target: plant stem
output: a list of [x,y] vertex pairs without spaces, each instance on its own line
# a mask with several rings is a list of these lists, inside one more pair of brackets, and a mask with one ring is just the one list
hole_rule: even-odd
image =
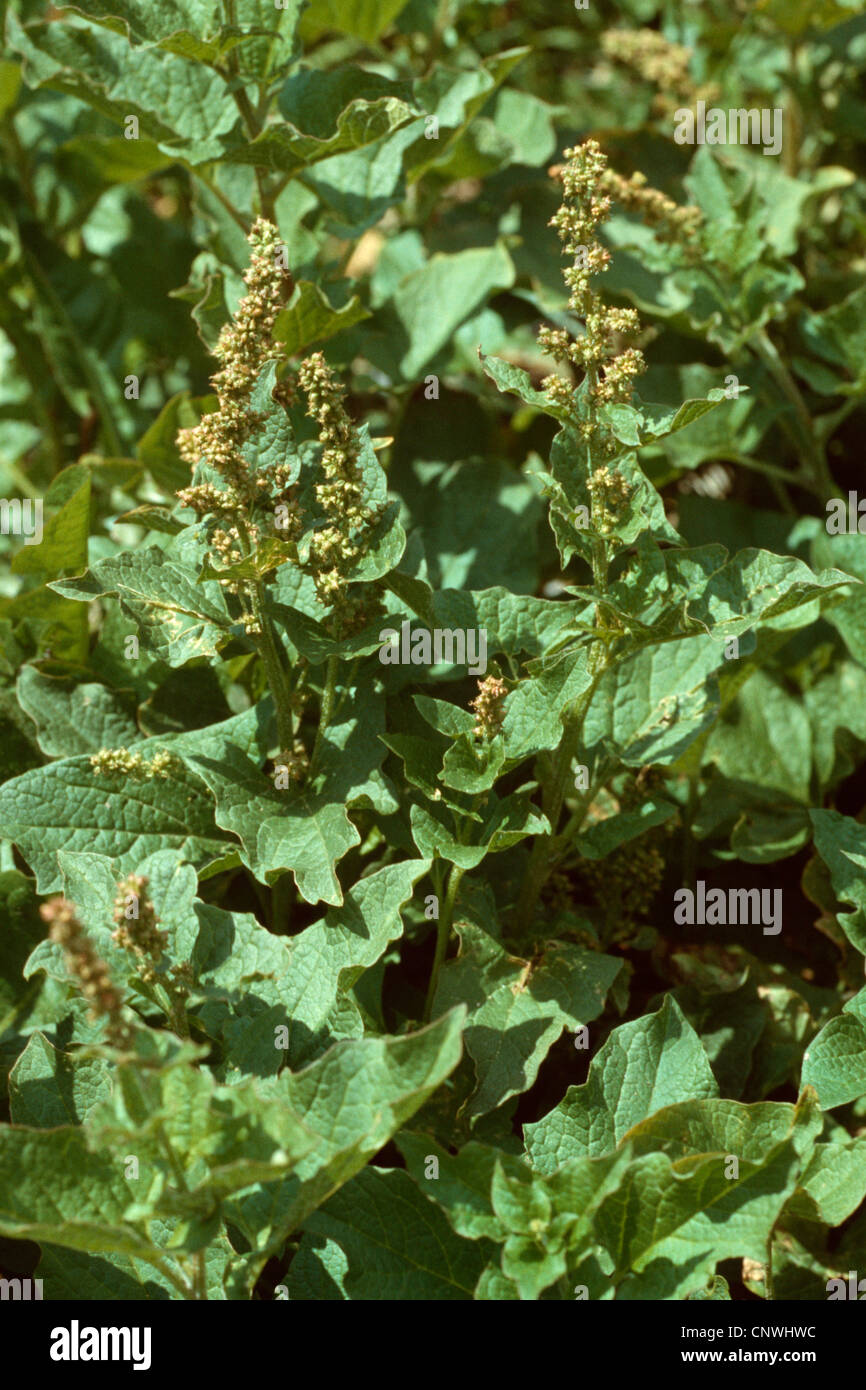
[[326,670],[326,678],[322,696],[319,724],[309,770],[309,776],[312,776],[320,755],[325,732],[330,724],[333,714],[338,668],[338,657],[334,655],[328,658]]
[[456,864],[452,864],[449,876],[445,900],[440,913],[437,925],[437,935],[435,951],[424,1009],[424,1021],[429,1022],[440,973],[447,950],[456,899],[462,877],[465,871]]
[[[255,640],[257,649],[264,665],[269,688],[274,701],[280,750],[287,755],[292,751],[294,732],[289,682],[282,651],[269,615],[266,610],[266,598],[264,586],[260,578],[254,578],[248,586],[254,616],[258,629],[258,635]],[[254,552],[245,519],[240,516],[236,524],[244,558],[250,558]]]
[[584,719],[604,667],[596,665],[593,654],[597,649],[594,643],[590,650],[590,668],[594,674],[591,683],[575,703],[573,711],[565,720],[564,732],[556,753],[551,777],[545,789],[541,805],[550,823],[552,833],[548,836],[538,836],[534,841],[528,868],[516,909],[516,928],[522,933],[528,930],[543,885],[549,874],[553,855],[558,846],[556,831],[571,774],[571,762],[580,746]]
[[280,750],[288,756],[292,752],[293,740],[293,724],[290,691],[280,648],[270,618],[265,611],[265,593],[261,580],[256,580],[252,588],[254,614],[260,628],[260,635],[257,645],[264,663],[269,686],[274,700]]
[[169,1261],[161,1260],[151,1260],[150,1262],[181,1294],[185,1300],[195,1296],[193,1287],[184,1280],[175,1270]]
[[103,429],[110,456],[123,457],[125,450],[113,418],[112,409],[103,389],[99,374],[88,347],[80,336],[65,306],[55,291],[36,258],[24,246],[22,259],[33,281],[50,307],[74,349],[82,374],[89,389]]
[[284,926],[290,926],[292,888],[293,878],[291,872],[279,875],[272,887],[271,900],[271,925],[273,929],[279,930]]
[[813,488],[824,502],[834,496],[835,486],[822,451],[815,437],[811,416],[796,383],[764,328],[760,328],[748,342],[793,408],[801,443],[805,451],[807,465],[811,475]]
[[247,220],[218,186],[215,181],[203,173],[202,166],[191,168],[191,171],[217,200],[221,203],[224,208],[246,235],[250,232],[250,224]]
[[194,1296],[196,1300],[207,1300],[206,1253],[204,1249],[194,1253],[192,1257]]
[[[261,99],[261,90],[259,91],[260,101],[258,112],[254,109],[243,86],[238,67],[236,51],[232,49],[229,54],[229,80],[231,84],[231,95],[239,111],[249,139],[252,143],[261,134],[266,116],[266,107]],[[269,189],[264,170],[256,164],[254,170],[259,198],[259,210],[261,215],[271,221],[275,220],[273,195]],[[228,23],[235,24],[234,0],[226,0],[226,11]]]

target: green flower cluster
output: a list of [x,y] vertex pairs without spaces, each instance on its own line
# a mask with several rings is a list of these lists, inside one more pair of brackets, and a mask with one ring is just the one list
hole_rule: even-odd
[[[323,447],[320,463],[323,480],[315,486],[316,499],[327,521],[313,533],[306,567],[313,577],[319,599],[326,605],[332,605],[340,598],[342,617],[346,617],[346,582],[368,545],[370,529],[379,518],[380,511],[365,504],[358,433],[345,408],[345,392],[320,351],[303,360],[299,368],[298,381],[307,399],[307,412],[319,425],[318,438]],[[367,600],[358,595],[350,604],[355,618],[372,610]]]
[[49,939],[61,947],[70,974],[75,980],[82,995],[89,1002],[91,1020],[95,1021],[101,1017],[108,1018],[107,1036],[116,1046],[127,1046],[131,1039],[131,1030],[123,1018],[123,996],[113,982],[108,967],[85,932],[77,916],[75,905],[63,897],[55,897],[40,905],[40,916],[49,926]]
[[[274,224],[258,217],[248,236],[252,258],[243,279],[248,292],[240,301],[234,316],[223,328],[213,352],[222,365],[210,380],[219,402],[218,409],[202,417],[198,425],[178,432],[177,445],[182,458],[193,466],[203,460],[223,479],[224,487],[202,480],[178,491],[178,499],[202,517],[210,515],[220,521],[209,529],[209,545],[224,566],[240,563],[264,538],[295,539],[302,523],[294,505],[294,489],[290,486],[291,463],[281,463],[264,475],[251,466],[243,450],[264,420],[251,406],[249,397],[266,362],[281,359],[286,355],[271,339],[276,318],[292,291],[294,280],[285,265],[286,249]],[[241,593],[242,586],[229,577],[222,582],[230,592]],[[259,630],[251,613],[242,615],[248,631]],[[286,392],[284,383],[276,388],[285,404]],[[274,520],[280,507],[279,526]]]
[[147,780],[168,777],[174,762],[172,755],[165,751],[156,752],[151,758],[146,758],[141,752],[124,748],[112,749],[103,748],[90,756],[90,764],[98,774],[120,772],[130,776]]
[[[567,164],[558,169],[565,195],[563,204],[551,220],[573,264],[563,272],[569,291],[568,307],[584,321],[584,335],[574,339],[565,329],[543,326],[538,333],[539,347],[557,361],[571,363],[584,369],[589,397],[594,404],[627,401],[632,393],[634,378],[646,369],[641,351],[630,342],[641,332],[638,316],[634,309],[608,307],[591,286],[591,277],[606,270],[611,255],[597,239],[597,228],[608,216],[612,198],[599,190],[608,161],[596,141],[590,140],[580,147],[566,150]],[[549,397],[561,406],[574,409],[574,392],[569,382],[558,376],[548,376],[542,384]],[[596,431],[591,416],[583,421],[585,435]]]

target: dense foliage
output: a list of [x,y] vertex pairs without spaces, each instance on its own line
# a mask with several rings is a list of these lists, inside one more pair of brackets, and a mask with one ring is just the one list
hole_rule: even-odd
[[[83,0],[74,8],[8,0],[1,74],[0,711],[0,1266],[43,1279],[46,1299],[824,1299],[852,1269],[866,1275],[866,550],[856,498],[866,389],[865,23],[858,0],[590,0],[586,7],[543,0]],[[683,111],[758,114],[751,144],[682,138]]]

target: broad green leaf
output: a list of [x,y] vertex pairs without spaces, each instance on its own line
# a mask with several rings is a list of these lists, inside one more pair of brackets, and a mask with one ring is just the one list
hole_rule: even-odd
[[489,794],[482,823],[470,831],[465,841],[453,828],[454,817],[435,803],[433,810],[414,803],[410,811],[413,838],[421,854],[430,859],[437,855],[465,869],[473,868],[480,864],[487,854],[508,849],[528,835],[551,832],[547,818],[536,811],[525,792],[518,792],[502,799]]
[[303,7],[303,0],[292,0],[278,8],[266,0],[238,0],[232,9],[233,23],[226,23],[226,9],[215,0],[161,0],[144,8],[130,0],[82,0],[75,8],[119,33],[127,33],[133,42],[152,45],[196,62],[216,64],[236,49],[235,60],[240,56],[243,69],[259,77],[266,74],[274,58],[289,56],[297,20]]
[[436,253],[422,268],[407,275],[395,291],[392,302],[395,315],[408,340],[408,345],[399,360],[400,371],[404,379],[411,379],[444,347],[459,324],[492,292],[508,288],[514,283],[514,266],[504,245],[498,244],[490,248],[474,248],[452,254]]
[[215,580],[199,584],[192,565],[155,547],[136,552],[122,551],[116,556],[97,561],[86,575],[78,579],[57,582],[50,586],[65,597],[86,603],[110,593],[117,596],[123,608],[135,619],[142,641],[154,656],[166,661],[171,666],[180,666],[195,657],[216,655],[227,639],[231,623],[220,586]]
[[105,1151],[90,1152],[82,1127],[65,1126],[49,1130],[4,1126],[0,1128],[0,1232],[13,1238],[37,1240],[86,1252],[117,1252],[151,1261],[161,1261],[166,1252],[152,1242],[144,1231],[126,1219],[126,1211],[137,1200],[136,1184],[124,1176],[125,1166],[115,1155]]
[[361,838],[348,817],[343,802],[301,792],[277,790],[252,760],[233,747],[220,761],[209,756],[189,758],[191,763],[216,798],[216,823],[239,837],[244,861],[260,881],[270,883],[283,872],[292,870],[300,893],[307,901],[339,904],[344,900],[334,866]]
[[839,1226],[858,1209],[866,1196],[866,1140],[854,1139],[847,1143],[834,1142],[816,1144],[812,1158],[801,1178],[798,1189],[788,1204],[785,1214],[813,1221],[822,1221],[832,1226]]
[[604,672],[592,699],[583,728],[583,741],[588,750],[600,744],[609,746],[626,765],[673,762],[711,724],[718,707],[718,696],[713,674],[724,661],[722,646],[709,638],[698,637],[640,650]]
[[76,97],[122,125],[128,114],[139,118],[141,132],[171,155],[181,154],[195,164],[220,157],[224,137],[234,126],[237,118],[233,103],[227,101],[224,79],[204,65],[169,52],[131,46],[121,35],[69,20],[12,27],[14,49],[24,56],[23,78],[31,88],[46,84]]
[[[55,576],[67,570],[80,571],[87,564],[87,542],[89,529],[91,489],[89,475],[68,498],[54,515],[45,521],[39,545],[23,545],[12,563],[12,572],[28,574],[38,573]],[[45,500],[50,504],[51,492]],[[62,473],[55,483],[62,479]]]
[[224,858],[232,843],[214,822],[213,802],[203,783],[178,758],[164,774],[136,777],[118,772],[97,772],[86,757],[67,758],[13,779],[0,788],[0,833],[14,841],[36,874],[39,893],[55,892],[60,886],[56,852],[63,849],[92,850],[112,856],[123,873],[136,872],[142,859],[157,850],[169,848],[200,868]]
[[105,747],[129,747],[141,737],[127,704],[105,686],[90,683],[80,684],[46,677],[30,665],[22,669],[17,682],[17,693],[20,704],[36,723],[40,748],[49,757],[64,757],[96,752]]
[[331,30],[339,34],[350,34],[368,43],[376,39],[389,28],[408,0],[311,0],[302,15],[300,33],[305,40],[314,39]]
[[287,1234],[305,1223],[311,1212],[358,1172],[421,1105],[459,1062],[465,1009],[457,1008],[428,1027],[406,1037],[366,1038],[339,1043],[302,1071],[260,1084],[303,1118],[307,1128],[320,1140],[315,1150],[301,1161],[293,1177],[273,1189],[236,1199],[229,1214],[263,1257],[269,1248],[280,1248]]
[[[487,1145],[472,1141],[464,1146],[455,1154],[451,1154],[426,1135],[404,1131],[396,1138],[397,1145],[406,1161],[408,1171],[418,1187],[430,1200],[443,1206],[454,1229],[460,1235],[473,1240],[486,1238],[499,1242],[504,1240],[507,1228],[501,1218],[493,1210],[491,1191],[493,1178],[497,1163],[503,1164],[506,1172],[517,1175],[523,1167],[520,1160]],[[435,1169],[431,1164],[430,1159],[436,1160]]]
[[291,1299],[429,1300],[448,1301],[471,1298],[486,1259],[486,1247],[455,1236],[442,1212],[425,1200],[404,1171],[368,1166],[308,1218],[300,1247],[291,1264],[288,1280]]
[[570,1158],[584,1154],[599,1156],[616,1148],[628,1130],[658,1110],[684,1099],[718,1096],[718,1088],[700,1039],[669,994],[658,1011],[615,1028],[590,1064],[589,1078],[584,1085],[570,1087],[562,1101],[541,1120],[524,1126],[527,1155],[538,1172],[550,1173]]
[[334,866],[361,838],[342,805],[319,799],[301,797],[287,806],[283,815],[271,817],[260,825],[257,842],[260,869],[267,882],[284,870],[292,869],[300,894],[309,902],[343,903],[343,895]]
[[273,332],[273,341],[283,347],[289,356],[299,356],[314,345],[325,342],[344,329],[349,328],[370,316],[356,295],[338,309],[333,306],[317,284],[303,280],[297,283],[290,302],[278,313]]
[[[338,116],[333,132],[325,135],[305,133],[296,120],[303,119],[306,126],[328,130],[329,122],[316,119],[319,113],[315,111],[309,113],[296,103],[315,95],[315,81],[333,79],[335,74],[302,70],[286,83],[291,88],[293,83],[300,87],[281,108],[295,112],[295,120],[290,119],[283,125],[268,127],[250,143],[230,148],[222,158],[227,162],[253,165],[291,176],[296,175],[309,166],[338,154],[370,145],[404,125],[416,115],[412,107],[398,97],[386,96],[373,100],[352,98]],[[306,92],[311,77],[313,81],[312,92]],[[359,73],[358,69],[350,69],[349,73]]]
[[828,868],[834,893],[839,900],[854,905],[855,911],[838,914],[837,920],[851,943],[862,953],[866,953],[866,829],[856,820],[832,810],[814,809],[809,812],[813,827],[815,848]]
[[466,1111],[471,1116],[483,1115],[531,1086],[548,1051],[566,1028],[574,1030],[600,1016],[606,995],[620,971],[622,962],[566,942],[551,941],[539,958],[521,959],[511,955],[497,938],[489,907],[474,912],[469,904],[470,920],[457,920],[456,927],[462,945],[457,959],[443,966],[433,1006],[437,1014],[461,1002],[467,1004],[466,1047],[476,1067],[477,1086]]
[[[91,1301],[164,1301],[179,1297],[177,1287],[150,1263],[108,1251],[95,1256],[77,1250],[44,1244],[36,1275],[44,1280],[44,1301],[86,1300]],[[209,1299],[219,1296],[209,1286]]]
[[[766,1255],[766,1242],[811,1153],[820,1119],[807,1102],[797,1107],[765,1103],[750,1107],[715,1099],[673,1105],[633,1128],[626,1137],[638,1153],[616,1191],[605,1197],[594,1220],[594,1234],[615,1259],[614,1281],[620,1283],[630,1271],[627,1298],[677,1298],[697,1290],[714,1270],[717,1261],[734,1255],[762,1262]],[[738,1159],[736,1176],[729,1163],[731,1156]]]
[[285,1011],[289,1032],[288,1062],[293,1069],[314,1058],[333,1037],[363,1036],[361,1015],[348,993],[352,986],[402,932],[400,910],[411,897],[418,881],[429,869],[429,860],[409,860],[385,866],[357,882],[346,894],[341,906],[331,908],[323,919],[294,936],[288,944],[288,963],[279,982],[278,998]]
[[556,110],[530,93],[508,88],[501,91],[497,98],[494,117],[495,124],[512,144],[514,162],[534,166],[540,165],[551,158],[556,147],[556,136],[553,123],[553,116]]
[[[140,1068],[134,1073],[122,1067],[110,1095],[93,1108],[86,1124],[93,1144],[116,1155],[134,1151],[145,1171],[161,1173],[168,1186],[161,1191],[156,1204],[163,1212],[208,1221],[218,1200],[254,1185],[281,1181],[319,1142],[288,1103],[265,1093],[259,1080],[247,1077],[229,1086],[219,1084],[208,1069],[189,1066],[189,1059],[174,1058],[162,1067]],[[143,1201],[135,1215],[144,1218],[154,1196],[142,1194]],[[194,1246],[210,1243],[189,1233]],[[176,1175],[178,1167],[184,1174],[183,1185]],[[165,1151],[169,1144],[175,1159]]]
[[90,1110],[107,1096],[112,1085],[110,1066],[104,1059],[70,1056],[55,1049],[41,1032],[35,1032],[13,1068],[9,1080],[10,1112],[12,1124],[29,1125],[39,1129],[50,1129],[64,1125],[85,1123]]
[[504,717],[501,732],[507,758],[519,761],[537,752],[557,748],[562,740],[564,720],[574,710],[575,702],[598,683],[590,668],[585,648],[569,654],[548,668],[521,680],[504,702]]
[[811,1042],[803,1058],[801,1084],[815,1087],[822,1110],[830,1110],[866,1095],[866,1025],[853,1013],[845,1012],[828,1022]]

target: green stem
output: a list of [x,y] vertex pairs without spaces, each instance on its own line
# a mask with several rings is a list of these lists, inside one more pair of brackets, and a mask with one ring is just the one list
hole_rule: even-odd
[[[246,93],[239,70],[236,50],[232,49],[228,55],[229,77],[232,98],[237,106],[250,141],[254,141],[262,132],[266,117],[266,106],[263,111],[261,87],[258,93],[260,101],[258,112],[254,109]],[[259,211],[262,216],[273,222],[275,218],[272,194],[269,190],[265,172],[259,165],[255,165],[254,170],[259,198]],[[225,0],[226,23],[231,26],[236,25],[235,6],[234,0]]]
[[190,166],[191,171],[194,175],[220,203],[237,224],[247,236],[251,226],[248,221],[218,186],[215,181],[204,173],[202,166]]
[[179,1275],[168,1261],[156,1259],[149,1261],[181,1294],[185,1300],[195,1297],[194,1288]]
[[112,410],[101,384],[98,371],[92,360],[89,348],[80,337],[70,316],[35,258],[26,248],[22,248],[22,258],[31,277],[69,338],[98,413],[110,455],[116,457],[124,456],[124,447],[114,422]]
[[334,655],[328,658],[326,670],[326,678],[321,701],[320,718],[308,775],[311,777],[317,765],[320,754],[325,733],[330,724],[333,715],[338,669],[338,657]]
[[253,610],[260,629],[260,636],[257,644],[264,663],[269,686],[274,700],[280,751],[290,756],[293,746],[293,721],[289,686],[280,647],[271,621],[265,610],[265,592],[261,580],[256,580],[252,586]]
[[835,495],[835,486],[822,451],[815,437],[811,417],[797,385],[764,328],[760,328],[749,340],[749,345],[765,366],[782,393],[792,405],[801,443],[806,455],[805,461],[811,474],[812,487],[825,502]]
[[449,876],[445,900],[441,910],[437,925],[437,935],[435,951],[424,1009],[424,1022],[430,1021],[433,1002],[437,989],[440,972],[447,950],[456,899],[462,877],[465,871],[457,865],[453,863]]
[[[249,583],[249,593],[254,616],[258,630],[256,646],[264,665],[269,688],[274,701],[280,750],[288,756],[292,751],[294,735],[290,689],[283,653],[270,618],[266,610],[266,598],[264,586],[259,577]],[[236,524],[244,558],[250,558],[254,551],[245,518],[239,517]]]
[[[519,933],[525,933],[529,928],[542,887],[550,872],[552,857],[559,844],[556,832],[571,773],[571,763],[580,746],[584,719],[604,666],[599,666],[593,673],[591,684],[577,700],[572,714],[566,718],[563,737],[555,755],[553,769],[542,800],[542,807],[551,825],[551,836],[537,836],[533,844],[529,864],[516,910],[516,925]],[[597,648],[594,643],[590,655],[591,666],[596,666],[592,654]]]
[[288,872],[279,876],[273,884],[271,896],[271,925],[274,930],[281,931],[283,927],[290,927],[293,875]]
[[194,1253],[192,1257],[193,1279],[194,1296],[196,1300],[207,1300],[206,1251],[203,1249]]

